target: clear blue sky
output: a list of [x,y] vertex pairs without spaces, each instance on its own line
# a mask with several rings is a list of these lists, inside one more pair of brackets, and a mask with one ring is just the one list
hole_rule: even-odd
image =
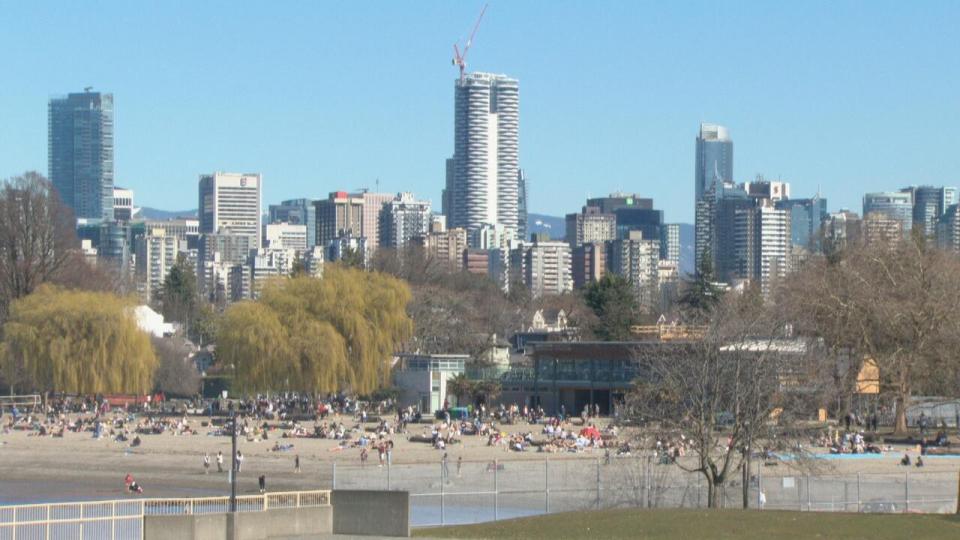
[[[530,211],[557,214],[578,210],[586,196],[621,189],[652,196],[669,221],[692,221],[694,140],[701,120],[728,125],[735,142],[735,176],[742,182],[760,173],[790,181],[794,197],[812,195],[819,185],[832,210],[845,205],[859,211],[861,193],[916,183],[960,185],[960,2],[593,2],[492,0],[469,58],[470,69],[507,73],[521,81],[521,163],[530,178]],[[170,209],[195,208],[197,175],[214,170],[259,171],[265,175],[265,203],[362,187],[413,191],[438,205],[446,158],[452,153],[454,67],[450,63],[453,41],[467,36],[483,0],[448,2],[31,2],[0,0],[0,178],[35,169],[46,172],[46,103],[49,97],[92,86],[116,96],[116,183],[135,189],[138,204]]]

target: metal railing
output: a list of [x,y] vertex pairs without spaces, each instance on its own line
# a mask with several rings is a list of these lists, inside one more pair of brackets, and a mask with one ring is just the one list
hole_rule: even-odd
[[[226,513],[230,507],[230,496],[216,497],[152,499],[140,499],[0,506],[0,540],[40,540],[77,538],[83,540],[139,540],[143,536],[143,516],[207,514]],[[275,492],[258,495],[237,496],[237,512],[255,512],[281,508],[297,508],[330,506],[330,491],[326,490],[309,491]]]

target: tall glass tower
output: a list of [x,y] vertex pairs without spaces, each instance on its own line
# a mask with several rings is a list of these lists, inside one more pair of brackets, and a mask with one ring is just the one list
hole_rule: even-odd
[[698,201],[713,183],[719,184],[724,181],[733,182],[733,142],[730,138],[726,127],[714,124],[704,124],[700,124],[700,131],[696,140],[696,157],[695,188],[696,198]]
[[455,140],[453,161],[449,169],[447,191],[445,195],[449,208],[448,225],[474,231],[486,226],[502,226],[509,235],[516,235],[519,221],[519,92],[518,81],[507,76],[484,73],[471,73],[455,83]]
[[50,179],[65,204],[72,208],[77,218],[113,220],[114,162],[114,140],[113,95],[87,91],[80,93],[71,93],[65,98],[50,99],[48,107],[48,172]]

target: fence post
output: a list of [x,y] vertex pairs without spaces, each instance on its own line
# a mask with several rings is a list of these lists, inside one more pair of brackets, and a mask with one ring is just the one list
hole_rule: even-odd
[[700,508],[702,507],[701,492],[702,488],[701,483],[702,479],[700,473],[696,473],[697,481],[697,507]]
[[862,510],[861,487],[861,474],[859,471],[857,474],[857,511],[859,514]]
[[757,478],[758,482],[757,491],[757,508],[764,511],[765,501],[763,501],[764,495],[763,496],[762,477],[763,464],[762,461],[757,463],[758,469],[758,473]]
[[811,496],[810,481],[810,477],[808,473],[805,477],[806,488],[807,500],[807,512],[811,511]]
[[[116,535],[116,516],[117,518],[116,509],[116,501],[112,501],[112,511],[111,516],[112,514],[111,525],[111,540],[114,540]],[[48,538],[49,536],[49,523],[48,525]]]
[[494,462],[494,519],[496,522],[499,518],[498,517],[499,492],[498,477],[499,462],[495,458]]
[[387,467],[387,491],[391,490],[391,464],[388,460]]
[[908,470],[905,474],[905,512],[909,512],[910,501],[909,498],[909,489],[910,475]]
[[[50,519],[51,515],[51,505],[48,504],[46,507],[47,520],[46,527],[46,539],[50,540],[51,536],[51,524]],[[17,528],[16,525],[13,528],[13,536],[14,540],[16,540],[16,532]]]
[[263,495],[263,507],[264,511],[268,510],[268,496],[265,492]]
[[596,508],[600,510],[601,504],[601,465],[600,460],[601,459],[597,458],[596,463]]
[[549,459],[545,457],[545,492],[545,513],[548,514],[550,513],[550,507],[549,484]]
[[336,489],[336,463],[335,460],[332,464],[332,489]]
[[441,463],[440,476],[440,509],[441,525],[445,524],[444,488],[443,471]]

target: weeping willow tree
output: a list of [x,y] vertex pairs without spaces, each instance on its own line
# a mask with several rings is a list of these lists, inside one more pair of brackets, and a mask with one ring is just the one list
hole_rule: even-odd
[[37,389],[80,394],[107,393],[146,393],[150,391],[157,361],[148,335],[139,329],[133,315],[134,304],[127,299],[107,293],[68,290],[49,285],[42,285],[31,294],[12,303],[10,316],[4,326],[4,339],[2,353],[2,367],[5,373],[17,371],[26,375],[28,381]]
[[411,296],[407,285],[401,280],[379,273],[332,265],[325,269],[322,280],[305,276],[271,281],[262,289],[260,300],[235,304],[226,311],[219,327],[217,343],[217,357],[224,365],[234,367],[237,384],[245,391],[297,390],[307,392],[326,392],[350,389],[361,394],[367,394],[389,383],[390,357],[412,335],[413,325],[405,310]]

